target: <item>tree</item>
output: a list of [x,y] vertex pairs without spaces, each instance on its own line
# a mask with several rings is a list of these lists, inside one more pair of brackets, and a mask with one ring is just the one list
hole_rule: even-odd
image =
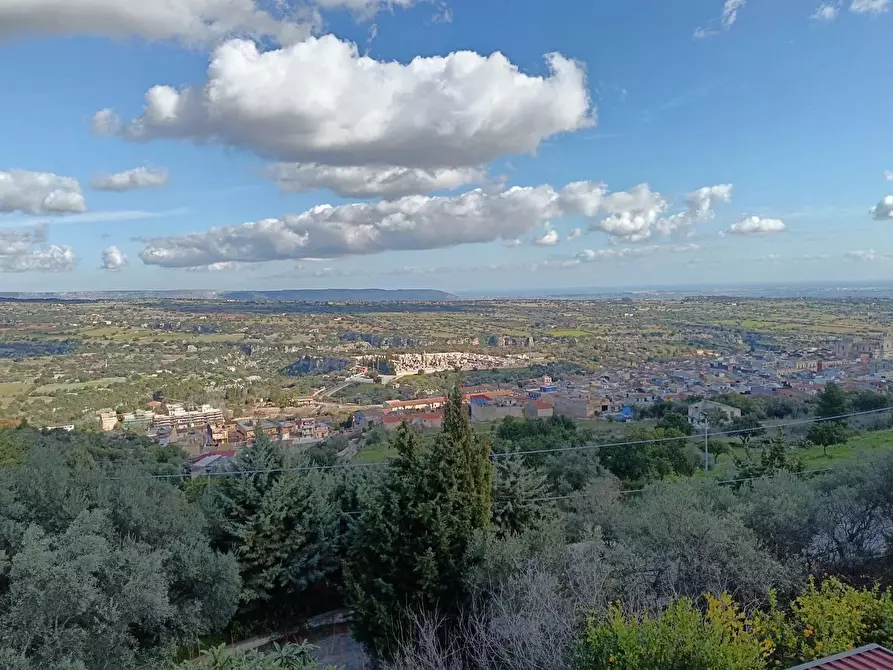
[[475,532],[490,524],[492,485],[492,467],[488,442],[473,435],[462,401],[461,392],[457,386],[450,394],[445,411],[442,429],[429,452],[422,452],[417,437],[404,422],[391,443],[397,452],[383,478],[364,492],[362,510],[354,529],[352,544],[345,567],[345,579],[348,602],[357,614],[356,629],[358,638],[378,655],[388,657],[395,653],[400,641],[409,631],[409,616],[412,611],[440,612],[449,619],[454,618],[466,592],[464,579],[469,559],[467,547]]
[[[75,467],[67,461],[77,448],[70,443],[83,438],[77,433],[67,434],[68,443],[32,433],[41,448],[29,449],[22,464],[0,470],[0,638],[0,667],[10,667],[3,661],[16,657],[16,668],[69,668],[73,670],[119,667],[160,667],[176,647],[195,643],[199,636],[219,632],[229,621],[237,604],[239,581],[235,559],[211,549],[201,514],[171,482],[150,478],[150,467],[129,462],[107,473],[111,462],[96,464],[82,459]],[[109,444],[107,438],[95,436],[96,445]]]
[[816,416],[825,419],[835,417],[840,417],[849,411],[849,400],[845,391],[838,385],[830,381],[822,391],[817,394]]
[[543,499],[547,495],[546,476],[540,472],[525,466],[523,459],[516,457],[498,458],[494,474],[492,517],[493,524],[499,536],[517,534],[542,522],[549,514],[550,508]]
[[705,417],[709,426],[715,430],[723,429],[729,422],[728,415],[719,408],[709,408],[705,414]]
[[[758,462],[754,460],[752,454],[748,451],[744,458],[736,457],[735,461],[737,468],[737,479],[753,479],[766,476],[772,476],[783,471],[798,474],[802,472],[804,468],[803,463],[798,459],[789,455],[786,438],[782,428],[777,428],[774,436],[765,441],[760,454],[760,458]],[[736,486],[740,488],[742,482],[736,482]]]
[[741,443],[743,447],[749,448],[753,438],[763,436],[766,432],[759,420],[752,415],[743,415],[732,420],[727,429],[734,433]]
[[263,617],[276,621],[313,609],[315,601],[324,596],[328,576],[335,568],[335,550],[337,513],[326,497],[326,484],[319,473],[311,470],[290,470],[282,448],[259,432],[254,444],[240,451],[232,465],[231,476],[219,477],[212,492],[212,515],[216,533],[215,544],[219,549],[233,553],[239,559],[239,571],[242,579],[241,614],[247,617]]
[[822,446],[823,450],[823,455],[827,458],[827,447],[835,445],[845,443],[848,438],[847,432],[844,426],[840,423],[836,421],[826,421],[828,422],[815,423],[811,425],[807,433],[807,440],[813,444]]
[[683,435],[691,435],[693,431],[691,424],[686,417],[679,413],[672,411],[664,414],[655,427],[664,429],[677,431]]
[[851,396],[851,405],[853,410],[857,412],[868,412],[883,409],[891,406],[890,395],[867,390],[854,392]]

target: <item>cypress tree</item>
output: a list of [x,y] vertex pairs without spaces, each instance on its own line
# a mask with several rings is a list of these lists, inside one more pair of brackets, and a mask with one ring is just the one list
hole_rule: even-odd
[[491,514],[492,469],[489,443],[475,438],[462,404],[461,392],[457,386],[448,397],[442,429],[429,453],[423,452],[414,433],[403,423],[391,443],[398,453],[381,482],[369,490],[364,498],[362,513],[357,521],[345,572],[348,600],[357,615],[356,630],[358,638],[380,656],[389,657],[403,634],[409,632],[407,615],[411,609],[434,610],[450,619],[464,599],[468,544],[475,531],[489,525]]

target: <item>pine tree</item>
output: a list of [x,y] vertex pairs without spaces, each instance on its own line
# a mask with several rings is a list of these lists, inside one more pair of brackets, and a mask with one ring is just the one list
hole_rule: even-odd
[[217,547],[238,557],[242,582],[241,615],[252,617],[263,616],[272,620],[287,618],[320,597],[328,578],[336,566],[338,511],[327,499],[327,484],[319,473],[307,471],[289,471],[283,448],[259,432],[253,446],[243,449],[234,461],[232,474],[215,481],[212,495]]
[[357,521],[345,572],[348,600],[357,615],[356,628],[358,638],[380,656],[389,656],[408,629],[408,615],[413,609],[439,613],[448,619],[456,613],[465,596],[465,579],[468,559],[467,547],[475,531],[488,526],[491,513],[492,468],[489,443],[475,438],[462,405],[462,394],[457,387],[450,395],[445,411],[443,426],[429,453],[421,452],[417,436],[403,423],[391,443],[397,454],[382,481],[368,491],[363,502],[363,512]]
[[495,471],[493,490],[493,502],[492,517],[497,535],[502,536],[520,533],[537,525],[552,511],[541,499],[547,494],[546,476],[537,470],[527,467],[521,457],[500,458]]

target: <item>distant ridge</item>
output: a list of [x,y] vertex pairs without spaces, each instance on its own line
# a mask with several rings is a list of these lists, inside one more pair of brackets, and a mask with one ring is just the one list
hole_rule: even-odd
[[177,299],[254,301],[323,302],[431,302],[457,300],[458,296],[443,291],[427,289],[295,289],[297,290],[245,291],[181,290],[45,292],[40,293],[8,292],[0,292],[0,300],[122,300]]
[[239,291],[223,292],[218,296],[220,299],[245,301],[254,300],[323,302],[336,301],[365,302],[399,301],[420,301],[429,302],[459,299],[456,295],[442,291],[425,289],[300,289],[296,290],[252,291]]

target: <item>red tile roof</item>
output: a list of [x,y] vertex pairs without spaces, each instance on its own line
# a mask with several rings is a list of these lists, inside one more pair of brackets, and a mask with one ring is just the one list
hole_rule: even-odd
[[553,409],[552,405],[542,401],[533,401],[532,403],[536,409],[540,410],[544,410]]
[[824,659],[802,664],[788,670],[810,670],[814,669],[835,670],[893,670],[893,652],[876,644],[868,645]]

